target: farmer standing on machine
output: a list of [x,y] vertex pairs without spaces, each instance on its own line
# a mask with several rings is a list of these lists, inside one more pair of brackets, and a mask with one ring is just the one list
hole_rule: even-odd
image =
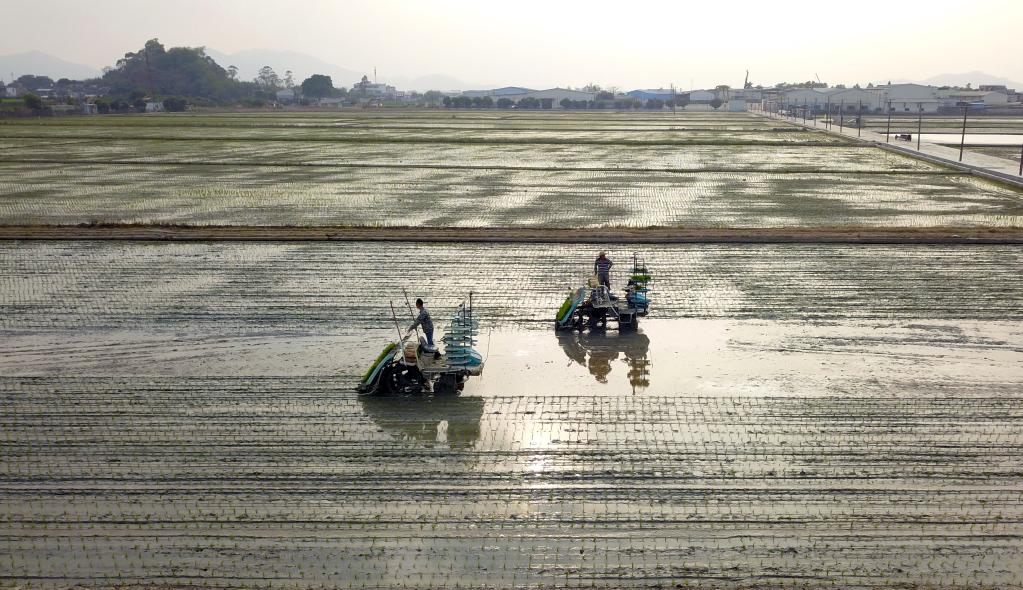
[[427,350],[439,354],[434,344],[433,338],[434,328],[431,316],[425,308],[423,300],[419,297],[414,304],[419,311],[419,314],[409,328],[409,333],[417,327],[421,326],[426,337],[427,341]]
[[594,263],[594,272],[597,276],[599,284],[605,286],[610,290],[610,270],[613,265],[612,261],[607,256],[606,251],[601,251]]

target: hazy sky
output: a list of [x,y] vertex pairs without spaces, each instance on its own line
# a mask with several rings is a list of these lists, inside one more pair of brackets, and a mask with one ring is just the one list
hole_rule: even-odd
[[741,85],[747,67],[755,84],[808,80],[816,74],[830,83],[878,82],[893,78],[923,79],[941,73],[976,70],[1023,81],[1023,0],[861,0],[846,2],[788,2],[723,0],[615,1],[374,0],[370,1],[312,0],[172,0],[167,2],[54,0],[39,1],[1,0],[4,26],[0,35],[0,55],[38,49],[71,61],[99,67],[111,64],[126,51],[140,48],[146,39],[157,37],[166,45],[206,46],[230,53],[250,48],[287,49],[310,54],[341,67],[364,71],[378,67],[382,81],[388,74],[409,77],[441,73],[472,83],[516,84],[535,87],[578,86],[591,81],[625,88],[724,84]]

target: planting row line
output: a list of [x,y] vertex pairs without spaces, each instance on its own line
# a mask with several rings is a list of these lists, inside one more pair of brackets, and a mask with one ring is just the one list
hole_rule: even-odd
[[671,172],[492,169],[358,167],[354,168],[310,167],[79,164],[71,168],[63,164],[0,164],[0,220],[8,225],[111,223],[265,226],[446,227],[755,227],[1023,227],[1023,203],[1019,191],[961,175],[931,174],[720,172],[684,173]]
[[[446,245],[327,243],[243,243],[7,242],[0,245],[5,270],[0,279],[0,329],[11,332],[33,329],[190,328],[304,330],[313,328],[347,332],[388,325],[389,303],[406,288],[428,300],[437,309],[451,308],[472,290],[480,311],[492,325],[548,323],[568,291],[589,277],[597,246],[485,244]],[[653,273],[656,315],[660,318],[873,319],[904,318],[1018,320],[1023,309],[1023,278],[1008,270],[1023,267],[1020,248],[1009,246],[986,247],[795,245],[674,245],[657,247],[623,246],[611,249],[614,282],[622,281],[633,252],[639,252]]]

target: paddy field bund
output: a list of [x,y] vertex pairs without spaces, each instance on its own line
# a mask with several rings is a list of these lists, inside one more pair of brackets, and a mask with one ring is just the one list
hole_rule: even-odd
[[[22,228],[0,250],[0,587],[367,588],[403,587],[1023,588],[1023,245],[1023,195],[1017,189],[829,135],[746,114],[382,112],[162,115],[0,123],[0,228]],[[442,330],[449,309],[473,289],[482,317],[487,369],[459,398],[358,398],[356,380],[394,331],[387,305],[404,287],[427,300]],[[637,337],[554,335],[551,316],[569,288],[586,278],[595,243],[542,243],[543,236],[586,234],[623,235],[606,247],[620,267],[638,250],[655,275],[653,306]],[[823,228],[847,233],[917,231],[930,237],[992,232],[1007,243],[814,243],[812,233]],[[292,241],[285,228],[329,228],[409,235],[413,241]],[[202,239],[174,243],[176,227],[275,231],[271,241]],[[698,231],[730,231],[731,243],[630,243],[626,237]],[[540,243],[459,243],[459,231],[530,230]],[[116,236],[126,225],[155,228],[146,240],[60,240],[90,226]],[[740,243],[744,232],[800,232],[802,243]],[[444,242],[414,241],[420,227],[454,233]]]

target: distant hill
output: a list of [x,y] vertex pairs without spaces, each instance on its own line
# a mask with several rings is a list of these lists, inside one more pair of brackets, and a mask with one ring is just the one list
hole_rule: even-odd
[[101,71],[97,68],[64,60],[40,51],[30,51],[23,53],[0,56],[0,78],[9,82],[11,74],[16,78],[22,75],[29,74],[41,76],[47,76],[55,80],[66,78],[77,80],[100,77]]
[[922,80],[914,80],[902,78],[887,78],[880,80],[882,84],[890,80],[894,83],[915,83],[934,86],[957,86],[964,87],[969,83],[975,88],[981,85],[1004,85],[1011,89],[1023,91],[1023,83],[979,71],[972,71],[964,73],[957,73],[941,74]]
[[[233,65],[239,68],[239,79],[249,81],[255,78],[260,68],[269,64],[282,79],[286,70],[292,70],[296,84],[314,74],[323,74],[331,77],[335,87],[350,87],[361,79],[364,74],[373,79],[373,71],[371,67],[364,71],[351,70],[328,62],[314,56],[293,51],[283,50],[251,49],[229,54],[208,48],[205,52],[224,68]],[[445,74],[433,74],[412,78],[387,74],[380,71],[378,81],[395,86],[401,90],[462,90],[483,87],[479,85],[469,84]]]
[[349,87],[360,80],[364,74],[372,76],[372,70],[365,72],[359,72],[340,67],[313,56],[293,51],[282,50],[251,49],[229,54],[208,48],[205,52],[224,68],[234,64],[239,70],[239,80],[250,81],[255,78],[260,68],[268,64],[282,79],[286,71],[291,70],[297,85],[313,74],[323,74],[331,77],[335,87]]
[[443,74],[433,74],[410,79],[398,76],[386,81],[402,90],[414,90],[418,91],[437,90],[445,91],[479,89],[483,89],[484,86],[476,84],[469,84],[451,76]]
[[981,85],[1004,85],[1008,87],[1023,91],[1023,83],[985,73],[980,71],[971,71],[971,72],[952,74],[941,74],[925,79],[920,83],[937,86],[964,86],[969,83],[975,88]]

